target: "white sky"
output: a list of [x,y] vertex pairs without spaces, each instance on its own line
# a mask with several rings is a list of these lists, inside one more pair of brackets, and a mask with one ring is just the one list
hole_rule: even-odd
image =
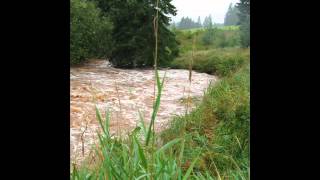
[[211,14],[213,22],[216,23],[222,23],[224,22],[224,18],[227,11],[230,3],[234,4],[240,1],[238,0],[173,0],[172,3],[176,8],[177,10],[177,15],[174,17],[172,17],[172,21],[179,22],[183,16],[187,16],[191,18],[196,21],[198,17],[199,15],[203,23],[205,17]]

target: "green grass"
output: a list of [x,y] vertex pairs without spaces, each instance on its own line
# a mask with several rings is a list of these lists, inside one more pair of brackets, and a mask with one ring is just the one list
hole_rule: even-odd
[[223,26],[218,28],[221,28],[219,29],[228,30],[239,30],[239,26]]
[[[239,26],[219,26],[216,28],[223,30],[239,30]],[[204,30],[206,28],[193,28],[189,29],[178,29],[185,32],[190,32],[194,33],[195,32]]]
[[200,158],[196,165],[193,175],[195,179],[201,174],[207,174],[211,177],[225,179],[249,179],[249,133],[250,111],[249,97],[250,91],[249,62],[232,75],[224,78],[216,85],[210,88],[205,95],[201,104],[191,114],[175,118],[172,122],[170,128],[164,131],[161,136],[165,143],[166,142],[178,137],[183,139],[185,143],[183,155],[176,151],[176,157],[182,156],[183,163],[189,162],[200,154]]

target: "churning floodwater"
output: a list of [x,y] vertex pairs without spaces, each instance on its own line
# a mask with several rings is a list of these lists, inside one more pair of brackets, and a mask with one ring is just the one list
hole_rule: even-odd
[[[88,63],[78,67],[74,67],[70,69],[71,94],[70,130],[71,142],[70,146],[71,152],[71,162],[78,164],[90,153],[91,148],[97,141],[96,131],[100,130],[98,121],[96,118],[95,106],[97,106],[101,113],[104,119],[107,108],[111,112],[110,131],[115,136],[126,133],[134,129],[139,121],[139,110],[141,113],[147,125],[150,121],[152,110],[154,95],[154,70],[130,69],[119,69],[110,67],[107,61],[95,60],[88,61]],[[214,83],[218,80],[215,76],[204,73],[192,72],[192,81],[190,86],[188,78],[189,74],[188,70],[169,69],[158,71],[162,80],[166,70],[164,86],[161,99],[160,108],[157,115],[155,123],[155,130],[158,132],[165,128],[172,117],[185,114],[186,110],[186,103],[184,103],[189,95],[195,102],[200,101],[206,89],[210,83]]]

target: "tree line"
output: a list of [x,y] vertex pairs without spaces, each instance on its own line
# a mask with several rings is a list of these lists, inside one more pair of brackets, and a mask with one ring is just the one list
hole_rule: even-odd
[[[168,29],[171,20],[169,16],[175,16],[177,12],[176,8],[172,5],[171,0],[159,0],[159,7],[156,7],[156,0],[71,0],[70,24],[71,28],[70,33],[70,61],[71,65],[80,64],[90,58],[107,58],[116,67],[132,68],[137,67],[152,67],[153,63],[155,43],[154,32],[154,19],[157,9],[159,9],[159,26],[158,31],[159,35],[158,46],[158,66],[169,66],[170,62],[179,54],[178,43],[175,33]],[[241,0],[234,6],[230,5],[225,20],[225,24],[238,24],[240,27],[240,42],[242,47],[250,47],[250,0]],[[178,23],[177,28],[204,27],[206,32],[203,38],[204,44],[209,44],[213,41],[215,32],[212,28],[213,24],[211,15],[206,17],[202,24],[199,16],[196,23],[190,17],[185,17]],[[238,23],[235,17],[236,13],[238,18]]]
[[176,15],[176,9],[171,3],[172,0],[159,0],[159,7],[156,7],[156,0],[71,0],[71,16],[70,53],[71,65],[79,64],[90,58],[96,57],[101,58],[108,58],[111,63],[116,67],[132,68],[137,67],[151,67],[153,63],[155,41],[154,34],[154,19],[157,9],[159,9],[158,30],[158,56],[158,66],[167,66],[178,54],[178,43],[173,32],[168,29],[170,19],[170,15]]
[[201,28],[202,26],[201,20],[199,15],[197,22],[193,21],[191,18],[187,17],[182,17],[180,21],[177,26],[178,29],[186,29],[197,28]]
[[191,18],[187,16],[188,17],[182,17],[180,21],[176,24],[174,21],[172,25],[174,28],[181,29],[187,29],[198,28],[207,27],[211,24],[210,23],[212,24],[212,19],[211,15],[207,16],[206,16],[202,24],[201,20],[200,15],[197,20],[198,21],[195,21]]
[[[240,27],[239,35],[240,37],[240,46],[245,48],[250,47],[250,0],[239,0],[241,1],[234,6],[231,3],[225,17],[225,20],[224,25],[226,26],[235,25],[239,25]],[[203,26],[205,28],[205,32],[202,38],[203,43],[206,45],[210,45],[214,43],[214,41],[218,41],[219,43],[215,42],[215,44],[219,44],[219,47],[233,46],[238,43],[236,42],[238,41],[236,37],[228,37],[229,41],[228,42],[227,38],[224,33],[217,29],[218,28],[213,28],[213,24],[211,16],[207,16],[204,21]]]
[[[180,21],[180,22],[177,23],[173,22],[172,26],[179,29],[190,29],[195,28],[208,27],[211,22],[212,24],[212,19],[211,15],[207,16],[206,16],[203,23],[202,23],[199,15],[197,22],[193,21],[190,17],[182,17]],[[237,5],[233,5],[231,2],[225,16],[223,25],[226,26],[240,25],[239,24],[239,14],[240,12]]]

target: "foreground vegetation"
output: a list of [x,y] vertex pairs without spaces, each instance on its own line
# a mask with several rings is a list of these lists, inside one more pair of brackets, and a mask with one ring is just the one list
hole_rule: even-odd
[[[250,95],[249,86],[249,64],[247,59],[246,63],[234,73],[224,78],[215,86],[211,86],[205,95],[201,104],[190,114],[181,117],[177,117],[173,120],[170,128],[162,133],[162,139],[166,142],[178,137],[183,138],[185,144],[182,163],[188,164],[200,154],[200,157],[195,166],[193,173],[194,176],[201,176],[204,174],[208,175],[205,179],[209,177],[215,177],[212,179],[248,179],[249,175],[249,136],[250,108],[249,99]],[[171,150],[179,157],[179,147],[175,146],[176,149]]]

